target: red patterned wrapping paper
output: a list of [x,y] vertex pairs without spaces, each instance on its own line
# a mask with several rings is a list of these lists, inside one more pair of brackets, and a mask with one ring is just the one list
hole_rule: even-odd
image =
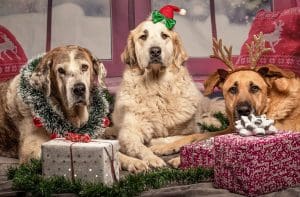
[[182,147],[180,151],[180,155],[181,163],[180,167],[184,169],[194,167],[198,167],[200,166],[206,168],[213,168],[214,164],[214,153],[213,138],[207,140],[187,145]]
[[300,133],[292,133],[286,132],[268,136],[258,137],[254,136],[246,137],[242,137],[236,134],[232,134],[215,137],[214,147],[215,151],[214,184],[218,188],[228,189],[233,192],[249,196],[256,196],[271,192],[276,191],[293,186],[300,185]]

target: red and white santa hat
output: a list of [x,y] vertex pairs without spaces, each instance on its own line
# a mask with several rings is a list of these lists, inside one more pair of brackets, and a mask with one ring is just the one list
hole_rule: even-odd
[[180,9],[179,7],[172,5],[167,5],[163,7],[158,11],[159,10],[154,10],[152,13],[152,19],[153,23],[157,23],[159,22],[164,23],[167,28],[171,30],[175,26],[176,22],[177,21],[173,19],[174,15],[174,12],[178,12],[180,15],[184,15],[186,14],[186,10],[184,9]]
[[167,5],[163,7],[158,11],[161,13],[161,14],[165,16],[165,17],[171,19],[169,18],[173,19],[174,15],[174,12],[179,12],[180,15],[186,15],[186,10],[184,9],[180,9],[179,7],[172,5]]

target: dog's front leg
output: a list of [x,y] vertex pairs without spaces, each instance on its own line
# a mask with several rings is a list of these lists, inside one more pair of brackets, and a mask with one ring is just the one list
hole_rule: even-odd
[[[143,130],[142,128],[138,128],[133,126],[133,127],[124,127],[120,130],[118,138],[119,139],[120,147],[120,151],[124,153],[129,156],[138,158],[144,161],[149,167],[156,168],[165,166],[166,164],[163,160],[154,154],[149,148],[144,145],[145,140],[143,134]],[[136,129],[141,129],[139,130]]]
[[229,127],[221,131],[214,132],[198,133],[187,135],[176,141],[172,143],[160,145],[155,145],[150,147],[153,152],[158,155],[168,155],[178,153],[181,147],[188,144],[198,141],[204,140],[209,138],[212,137],[225,134],[232,133],[233,129],[231,128],[234,128],[230,125]]
[[43,128],[37,128],[32,124],[32,120],[31,119],[27,119],[20,122],[18,126],[20,128],[18,128],[20,132],[19,153],[19,162],[22,163],[28,162],[31,158],[40,159],[41,155],[41,144],[49,140],[50,139],[49,134],[47,134]]

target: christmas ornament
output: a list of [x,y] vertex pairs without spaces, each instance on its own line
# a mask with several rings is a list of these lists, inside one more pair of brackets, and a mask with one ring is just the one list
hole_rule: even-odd
[[102,120],[102,125],[100,125],[104,128],[109,127],[111,123],[108,117],[104,117]]
[[167,28],[171,30],[175,25],[176,24],[176,20],[173,19],[174,15],[174,12],[179,12],[180,15],[184,15],[186,14],[186,10],[185,9],[181,9],[176,6],[172,5],[167,5],[163,7],[158,11],[159,10],[154,10],[152,13],[152,19],[153,23],[156,23],[161,22],[165,24]]

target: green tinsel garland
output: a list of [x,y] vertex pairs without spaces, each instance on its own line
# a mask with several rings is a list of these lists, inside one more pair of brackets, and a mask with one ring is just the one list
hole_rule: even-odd
[[197,123],[199,124],[197,125],[201,127],[201,130],[205,131],[212,132],[218,131],[226,129],[229,125],[229,121],[228,119],[223,113],[219,112],[215,114],[214,113],[214,117],[220,121],[221,125],[220,127],[217,127],[213,125],[209,125]]
[[13,180],[13,188],[16,190],[21,190],[26,192],[30,192],[33,196],[50,196],[51,194],[68,193],[74,193],[80,196],[124,196],[122,197],[131,196],[137,196],[142,192],[151,189],[155,189],[170,185],[179,184],[193,184],[198,182],[211,180],[213,176],[213,170],[211,169],[193,168],[185,170],[165,168],[144,173],[134,174],[130,174],[111,186],[108,186],[101,183],[88,183],[78,180],[73,182],[63,177],[56,177],[44,178],[42,175],[42,165],[40,160],[32,160],[29,163],[20,165],[18,168],[11,168],[8,172],[8,178]]
[[29,80],[33,72],[43,56],[40,56],[28,62],[28,64],[21,70],[20,84],[18,92],[21,97],[25,103],[31,107],[33,116],[39,118],[42,123],[44,128],[50,133],[57,133],[62,135],[66,132],[87,133],[93,136],[95,131],[99,131],[103,122],[103,118],[106,117],[109,111],[109,104],[106,98],[105,92],[99,88],[93,88],[91,92],[92,98],[89,114],[89,118],[87,124],[80,128],[76,128],[66,120],[63,117],[53,110],[43,92],[34,88],[30,85]]

